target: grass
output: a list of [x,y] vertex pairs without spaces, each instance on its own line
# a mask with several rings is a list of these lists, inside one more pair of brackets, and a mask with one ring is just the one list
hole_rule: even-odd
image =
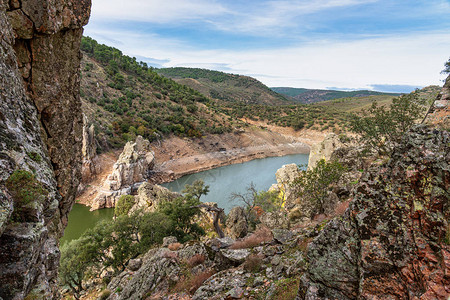
[[273,238],[273,236],[271,232],[268,228],[264,227],[262,227],[254,232],[253,234],[247,237],[240,241],[236,241],[233,245],[230,246],[230,249],[241,249],[250,248],[258,246],[262,243],[271,241]]
[[276,284],[276,288],[274,293],[272,297],[272,299],[283,300],[289,300],[294,299],[297,295],[298,290],[300,281],[300,278],[288,278],[280,280],[279,281],[274,284]]

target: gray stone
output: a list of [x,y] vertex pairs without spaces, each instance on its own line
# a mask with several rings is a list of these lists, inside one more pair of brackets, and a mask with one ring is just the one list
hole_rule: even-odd
[[140,259],[132,259],[128,262],[127,269],[131,271],[136,271],[140,268],[142,264],[142,260]]
[[238,206],[231,209],[231,210],[226,221],[226,231],[229,236],[234,239],[242,238],[246,236],[248,231],[248,225],[244,209],[243,208]]
[[163,240],[163,245],[161,246],[166,247],[171,244],[176,243],[178,242],[177,238],[173,236],[167,236],[169,237],[164,237]]
[[292,241],[294,236],[292,232],[290,230],[282,229],[273,229],[272,232],[274,239],[275,240],[280,243],[282,244],[286,244],[291,241]]

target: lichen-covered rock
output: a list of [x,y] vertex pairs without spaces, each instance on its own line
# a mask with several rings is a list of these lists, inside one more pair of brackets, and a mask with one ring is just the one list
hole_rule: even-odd
[[271,212],[267,212],[260,216],[260,219],[261,223],[270,229],[280,228],[284,229],[288,229],[290,226],[290,222],[288,217],[288,213],[285,211],[275,211]]
[[450,74],[446,80],[442,90],[440,94],[436,98],[431,108],[424,121],[424,123],[432,125],[442,129],[447,130],[450,128]]
[[135,197],[136,202],[134,206],[130,209],[130,213],[135,211],[141,209],[148,212],[154,212],[159,206],[161,202],[166,201],[170,201],[178,196],[180,194],[172,192],[166,188],[159,185],[148,183],[150,182],[143,182],[139,187],[137,193]]
[[310,151],[308,164],[308,168],[314,168],[319,160],[324,159],[327,161],[330,160],[332,153],[338,148],[343,146],[343,143],[340,141],[339,136],[333,133],[329,133],[322,142],[313,145]]
[[353,200],[343,217],[329,222],[314,241],[308,246],[307,257],[309,267],[302,279],[299,291],[299,299],[406,299],[411,298],[434,299],[447,299],[450,294],[450,280],[447,275],[450,271],[450,248],[448,244],[450,209],[450,146],[450,133],[417,126],[406,135],[402,142],[394,151],[389,162],[378,167],[374,166],[364,175],[352,194]]
[[29,294],[38,299],[53,299],[57,293],[57,270],[59,259],[59,239],[67,222],[67,215],[73,204],[80,175],[81,115],[79,96],[79,75],[80,53],[79,49],[83,25],[87,23],[90,10],[90,1],[57,0],[53,1],[0,1],[0,218],[0,299],[23,299]]
[[143,181],[148,178],[148,174],[154,165],[154,155],[151,149],[149,141],[144,139],[140,136],[138,136],[135,142],[128,142],[125,146],[119,158],[113,167],[113,171],[108,177],[104,184],[105,188],[112,190],[118,190],[126,186],[129,186],[135,183]]
[[226,222],[226,229],[227,235],[233,239],[242,238],[246,236],[248,231],[248,224],[244,209],[242,207],[236,206],[238,207],[233,207],[229,213]]
[[299,167],[295,164],[287,164],[289,165],[284,165],[279,169],[277,170],[276,175],[277,184],[268,191],[278,191],[284,197],[285,203],[285,207],[289,209],[295,206],[297,198],[295,191],[291,188],[291,184],[299,177]]

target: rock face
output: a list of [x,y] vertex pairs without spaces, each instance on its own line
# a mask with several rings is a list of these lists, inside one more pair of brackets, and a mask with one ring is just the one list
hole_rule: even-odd
[[426,116],[425,123],[430,124],[438,127],[442,129],[450,129],[450,74],[446,80],[441,93],[437,97],[430,110],[429,114]]
[[374,167],[362,176],[361,180],[352,193],[353,200],[342,219],[335,219],[329,222],[319,235],[308,247],[307,256],[310,266],[300,282],[299,299],[409,299],[413,298],[430,299],[446,299],[450,294],[450,248],[449,244],[450,188],[450,133],[416,126],[404,139],[401,145],[396,148],[389,162],[378,167]]
[[237,206],[237,207],[232,208],[230,212],[226,221],[226,227],[227,235],[233,239],[242,238],[246,236],[248,231],[248,223],[246,218],[244,209],[241,207]]
[[154,165],[154,155],[151,149],[149,141],[144,139],[140,136],[138,136],[135,142],[128,142],[125,146],[123,151],[114,165],[113,170],[104,185],[111,190],[118,190],[126,186],[129,186],[135,183],[144,181],[148,176],[149,171]]
[[[88,183],[92,181],[92,177],[100,172],[97,155],[97,143],[95,139],[95,131],[93,123],[89,127],[89,122],[86,116],[83,114],[82,142],[82,177],[81,182],[84,184]],[[80,185],[81,189],[84,188]]]
[[[121,195],[130,195],[133,190],[136,191],[143,181],[149,177],[149,173],[154,165],[154,155],[151,149],[149,141],[144,139],[140,136],[138,136],[135,142],[128,142],[125,146],[116,163],[114,164],[112,173],[108,177],[103,184],[103,188],[90,204],[92,210],[115,207],[115,204]],[[144,195],[146,191],[143,191],[142,195],[144,203],[150,196],[147,197]]]
[[75,1],[63,0],[45,1],[0,1],[0,195],[0,299],[22,299],[26,296],[45,299],[54,298],[57,292],[57,268],[59,260],[58,241],[67,222],[67,215],[73,204],[80,176],[81,130],[81,108],[79,98],[79,73],[80,53],[79,48],[83,25],[87,23],[90,11],[90,0]]
[[287,164],[289,165],[284,165],[279,169],[277,170],[276,175],[277,184],[272,187],[271,186],[271,190],[275,190],[283,194],[285,201],[285,208],[291,209],[295,205],[296,201],[296,196],[294,190],[290,186],[299,175],[299,170],[297,164]]
[[330,132],[321,143],[314,144],[311,148],[308,164],[308,168],[314,168],[319,160],[324,159],[327,161],[330,159],[332,154],[335,150],[343,145],[339,138],[336,134]]
[[130,213],[137,210],[142,209],[148,212],[154,212],[158,207],[161,202],[166,200],[170,200],[178,196],[178,194],[171,191],[164,187],[145,182],[139,186],[137,193],[135,197],[136,202],[134,206],[130,209]]

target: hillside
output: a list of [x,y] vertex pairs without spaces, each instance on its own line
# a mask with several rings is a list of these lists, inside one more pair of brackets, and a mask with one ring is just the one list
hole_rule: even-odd
[[218,134],[231,131],[233,123],[230,118],[215,112],[211,100],[193,89],[157,74],[153,69],[131,57],[122,54],[121,50],[100,44],[88,37],[83,37],[81,46],[83,57],[81,63],[82,76],[81,87],[82,110],[89,120],[95,124],[97,138],[103,148],[121,148],[128,140],[134,140],[137,135],[141,135],[150,140],[154,140],[162,136],[199,137],[205,134]]
[[297,102],[307,104],[319,102],[329,100],[343,98],[363,97],[383,95],[398,96],[402,94],[397,93],[388,93],[365,90],[351,91],[326,90],[316,89],[297,88],[285,87],[272,87],[271,89],[276,92],[285,96]]
[[292,102],[283,96],[275,92],[256,79],[251,77],[203,69],[193,68],[186,68],[178,67],[176,68],[165,68],[156,70],[157,73],[164,76],[172,79],[179,83],[186,85],[212,98],[229,102],[233,102],[249,104],[261,104],[272,105],[287,104]]

